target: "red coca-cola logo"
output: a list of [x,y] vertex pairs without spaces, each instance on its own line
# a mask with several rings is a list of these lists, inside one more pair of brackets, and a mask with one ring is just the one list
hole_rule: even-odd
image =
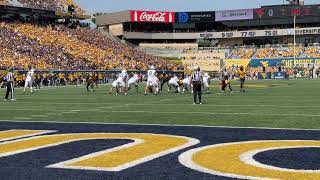
[[147,12],[143,12],[140,16],[140,21],[155,22],[165,22],[165,19],[166,13],[158,12],[154,14],[148,14]]
[[174,23],[175,19],[175,13],[173,12],[166,12],[148,11],[131,11],[131,21],[134,22],[149,22],[166,23]]

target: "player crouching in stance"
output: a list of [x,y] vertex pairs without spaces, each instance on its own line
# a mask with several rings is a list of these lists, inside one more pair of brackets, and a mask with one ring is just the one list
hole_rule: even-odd
[[145,89],[145,95],[147,95],[147,92],[154,93],[156,94],[157,92],[155,86],[155,82],[156,82],[158,78],[156,76],[156,71],[154,66],[152,66],[151,65],[150,70],[147,71],[147,83]]
[[231,81],[229,80],[230,76],[226,69],[224,69],[223,73],[222,71],[221,87],[221,91],[224,92],[226,91],[226,88],[229,88],[230,92],[232,92]]
[[32,69],[28,71],[26,75],[25,83],[23,93],[24,91],[24,95],[26,92],[26,88],[30,87],[28,88],[30,88],[30,92],[33,93],[33,78],[35,70],[33,69]]
[[134,74],[133,77],[132,77],[128,80],[127,87],[125,95],[128,95],[128,92],[131,88],[132,87],[134,86],[138,94],[138,86],[139,76],[136,74]]
[[111,88],[109,93],[111,94],[114,89],[116,89],[116,95],[120,95],[118,94],[122,92],[122,90],[125,91],[126,83],[125,83],[127,80],[127,70],[123,69],[119,75],[118,76],[117,80],[115,80],[112,84],[112,88]]
[[175,89],[175,93],[179,93],[180,91],[179,79],[178,78],[175,74],[174,77],[173,77],[170,79],[168,84],[169,84],[168,94],[169,92],[170,94],[170,89],[173,87]]

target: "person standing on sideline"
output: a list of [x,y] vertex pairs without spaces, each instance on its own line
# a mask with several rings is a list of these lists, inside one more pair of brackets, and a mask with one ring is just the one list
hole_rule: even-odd
[[240,92],[245,92],[245,85],[246,71],[244,67],[242,66],[241,66],[238,71],[238,75],[240,80]]
[[202,89],[203,73],[201,71],[199,66],[196,66],[194,71],[190,79],[190,84],[194,85],[193,86],[194,103],[195,104],[197,104],[197,96],[199,99],[199,104],[202,104]]
[[5,99],[5,101],[8,100],[9,94],[11,94],[11,101],[15,101],[16,100],[14,94],[14,79],[13,68],[10,68],[8,73],[7,74],[5,78],[6,78],[6,85],[7,89],[5,97],[4,101]]

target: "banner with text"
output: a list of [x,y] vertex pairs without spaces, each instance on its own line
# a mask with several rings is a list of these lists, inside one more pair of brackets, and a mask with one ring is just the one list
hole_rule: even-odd
[[175,13],[173,12],[169,12],[151,11],[131,11],[131,22],[145,22],[162,23],[175,23]]
[[216,11],[215,14],[215,21],[221,21],[238,20],[246,20],[253,19],[253,9],[244,9],[240,10],[234,10]]
[[250,61],[250,59],[227,59],[226,62],[226,66],[227,68],[234,67],[241,67],[239,66],[247,67]]
[[175,13],[176,18],[175,22],[178,23],[191,23],[208,22],[214,22],[215,13],[211,11],[205,11],[203,12],[179,12]]
[[320,58],[297,58],[295,61],[294,58],[286,58],[284,59],[252,59],[249,64],[248,66],[251,67],[275,67],[280,65],[283,66],[288,67],[292,67],[296,65],[307,64],[305,65],[312,64],[316,64],[320,65]]
[[183,65],[188,69],[186,70],[193,70],[194,66],[198,65],[201,69],[201,70],[206,71],[219,71],[221,68],[221,61],[220,59],[216,59],[214,60],[182,60]]

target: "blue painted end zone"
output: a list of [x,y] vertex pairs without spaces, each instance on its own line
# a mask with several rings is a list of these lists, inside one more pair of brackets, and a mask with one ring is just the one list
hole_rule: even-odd
[[[77,157],[118,146],[130,142],[127,140],[96,140],[76,142],[67,144],[24,153],[0,158],[0,179],[7,180],[29,179],[38,180],[60,180],[64,179],[85,180],[95,180],[99,179],[108,180],[158,180],[211,179],[230,179],[202,173],[186,168],[178,162],[178,157],[181,153],[194,148],[208,145],[232,142],[260,140],[320,140],[320,131],[273,130],[253,129],[221,128],[199,127],[157,126],[118,125],[88,124],[71,124],[47,123],[0,122],[0,131],[12,129],[53,130],[58,130],[58,134],[65,133],[152,133],[185,136],[198,139],[202,142],[195,146],[176,152],[137,166],[118,172],[109,172],[77,170],[57,169],[45,168],[45,166]],[[285,159],[280,165],[287,166],[286,161],[292,163],[301,163],[298,161],[290,161]],[[308,163],[308,168],[312,169],[312,166],[318,166],[318,161],[313,161],[317,164]]]

